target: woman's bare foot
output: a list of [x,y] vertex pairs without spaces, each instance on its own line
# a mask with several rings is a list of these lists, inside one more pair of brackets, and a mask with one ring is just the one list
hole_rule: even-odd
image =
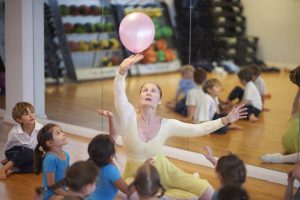
[[0,171],[0,180],[4,180],[7,179],[7,175],[5,170],[3,169],[5,168],[1,168]]
[[253,114],[252,113],[249,117],[249,121],[252,122],[257,122],[258,120],[258,118]]
[[241,130],[244,129],[240,126],[236,124],[233,123],[229,125],[228,128],[231,129],[237,130]]

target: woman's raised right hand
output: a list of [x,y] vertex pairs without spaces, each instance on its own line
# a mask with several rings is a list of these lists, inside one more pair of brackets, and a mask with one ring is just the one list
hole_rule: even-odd
[[126,74],[128,70],[131,66],[144,58],[144,56],[140,54],[135,54],[137,55],[132,55],[129,57],[123,60],[121,64],[120,65],[119,70],[119,74],[123,75],[127,75]]

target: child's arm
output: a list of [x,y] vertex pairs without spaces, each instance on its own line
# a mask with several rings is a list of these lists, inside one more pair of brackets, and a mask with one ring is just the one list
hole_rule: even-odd
[[111,112],[105,110],[97,109],[97,111],[99,114],[100,115],[107,117],[108,117],[109,125],[109,133],[115,140],[117,136],[115,121],[114,114]]
[[194,105],[189,105],[187,106],[188,114],[188,115],[185,121],[185,122],[190,123],[194,123],[194,116],[196,108],[196,106]]
[[[55,173],[53,172],[47,172],[46,175],[47,181],[47,185],[50,186],[54,185],[55,183]],[[66,191],[60,188],[58,189],[52,190],[54,191],[56,195],[62,195],[64,196],[68,194]]]
[[292,175],[292,171],[288,173],[288,181],[287,179],[288,184],[287,184],[285,193],[284,200],[290,200],[294,198],[292,198],[293,196],[293,191],[294,179],[295,179]]
[[207,153],[203,154],[206,158],[208,160],[209,160],[215,167],[217,163],[217,159],[213,156],[213,154],[212,150],[210,146],[207,145],[203,147],[205,151],[206,149]]
[[121,178],[117,180],[113,183],[115,187],[119,189],[119,190],[125,194],[127,194],[127,190],[128,186],[126,182]]
[[238,105],[242,104],[249,105],[250,103],[250,101],[245,99],[242,100],[242,101],[238,103]]

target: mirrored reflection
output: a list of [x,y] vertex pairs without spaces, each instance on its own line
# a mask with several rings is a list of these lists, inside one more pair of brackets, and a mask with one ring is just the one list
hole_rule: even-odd
[[[113,78],[115,70],[123,58],[129,56],[130,52],[122,47],[117,34],[118,26],[122,18],[127,14],[137,11],[142,11],[151,16],[156,30],[155,41],[148,49],[143,52],[145,59],[131,70],[131,77],[127,78],[127,94],[131,103],[136,107],[138,99],[139,88],[144,82],[151,81],[158,83],[163,89],[163,103],[158,112],[164,117],[184,120],[184,118],[167,107],[165,103],[175,98],[177,86],[180,79],[180,73],[176,72],[183,64],[191,64],[197,68],[201,67],[210,72],[207,78],[217,78],[222,84],[220,99],[226,100],[229,93],[236,86],[241,86],[236,74],[240,67],[255,64],[261,67],[264,72],[278,72],[276,67],[283,63],[291,64],[295,61],[294,50],[299,51],[295,48],[280,58],[279,53],[275,50],[271,52],[269,40],[264,40],[273,33],[262,32],[262,26],[256,32],[252,4],[248,1],[242,2],[237,0],[227,1],[206,1],[211,3],[207,5],[201,1],[167,1],[159,6],[155,0],[153,4],[133,5],[127,6],[106,4],[102,8],[98,0],[96,8],[92,0],[85,6],[80,1],[71,4],[61,0],[60,4],[66,37],[77,80],[82,81],[78,83],[66,83],[59,85],[48,85],[46,91],[46,112],[49,118],[60,121],[85,127],[102,130],[108,130],[106,121],[99,117],[95,110],[99,108],[115,111],[113,100]],[[263,73],[261,77],[265,80],[268,91],[271,95],[271,99],[265,101],[265,107],[271,111],[261,112],[258,122],[241,121],[237,123],[243,130],[231,130],[223,135],[211,134],[207,136],[195,138],[171,138],[166,145],[191,151],[204,153],[202,146],[210,144],[217,157],[225,154],[229,151],[238,155],[248,164],[288,172],[293,166],[285,164],[265,164],[260,159],[261,154],[277,152],[285,153],[280,141],[288,126],[291,108],[297,89],[289,80],[288,72],[282,71],[278,73]],[[68,67],[61,61],[62,74],[68,74]],[[103,79],[109,79],[95,81],[83,82],[87,80]],[[282,31],[288,37],[289,29]],[[268,19],[263,18],[262,22],[267,23]],[[175,73],[163,73],[170,71]]]

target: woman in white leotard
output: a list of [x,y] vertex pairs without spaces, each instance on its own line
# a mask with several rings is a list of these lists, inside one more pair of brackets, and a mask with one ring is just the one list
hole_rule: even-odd
[[184,172],[169,161],[161,152],[166,139],[172,136],[191,137],[206,135],[220,128],[241,118],[245,118],[247,113],[242,105],[235,108],[225,117],[220,119],[199,124],[192,124],[184,123],[174,119],[167,119],[159,117],[156,113],[158,105],[161,103],[162,92],[158,85],[151,83],[147,83],[142,86],[140,91],[139,106],[139,110],[137,113],[134,108],[129,102],[125,92],[125,79],[128,69],[135,63],[143,59],[142,55],[137,54],[126,59],[121,63],[114,80],[114,97],[116,109],[120,117],[121,123],[121,130],[123,138],[123,143],[127,157],[127,162],[123,176],[128,182],[132,181],[138,167],[142,165],[145,160],[151,157],[155,159],[155,165],[158,170],[161,177],[161,181],[163,185],[167,190],[166,195],[173,196],[179,198],[190,198],[196,195],[203,199],[210,199],[214,191],[208,181],[204,179],[196,178],[189,174]]

